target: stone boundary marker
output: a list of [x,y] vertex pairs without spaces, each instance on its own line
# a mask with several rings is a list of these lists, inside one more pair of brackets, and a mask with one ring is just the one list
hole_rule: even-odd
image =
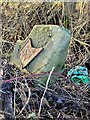
[[[59,71],[60,72],[62,71],[64,67],[67,54],[68,48],[70,41],[70,31],[64,28],[57,25],[35,25],[31,31],[29,35],[22,44],[20,41],[16,43],[15,49],[12,55],[11,60],[14,64],[15,64],[20,68],[24,68],[21,66],[25,66],[26,70],[30,72],[31,73],[36,73],[47,72],[51,71],[52,67],[55,66],[55,71]],[[30,60],[31,54],[29,47],[27,47],[29,45],[29,46],[33,45],[32,46],[32,49],[41,49],[40,53],[36,56],[33,57],[33,61],[31,58]],[[28,39],[31,38],[32,42],[32,44],[31,45],[28,43],[28,45],[27,44],[26,43],[27,39]],[[24,46],[24,51],[23,51],[22,47]],[[25,61],[21,59],[23,59],[24,57]],[[23,54],[23,52],[26,52],[26,53]],[[21,55],[18,53],[22,53]],[[42,49],[43,47],[43,51]],[[28,52],[28,56],[27,54]],[[30,57],[28,57],[29,55]],[[36,51],[37,53],[37,50]]]

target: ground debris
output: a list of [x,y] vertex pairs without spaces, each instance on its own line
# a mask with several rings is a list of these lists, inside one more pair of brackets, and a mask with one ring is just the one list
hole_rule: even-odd
[[[53,119],[63,119],[63,118],[67,120],[72,119],[72,118],[76,120],[80,118],[88,120],[86,119],[90,116],[89,112],[90,110],[89,89],[89,85],[76,85],[66,78],[66,79],[61,78],[57,76],[57,81],[51,85],[51,84],[49,85],[46,93],[44,97],[44,102],[42,105],[42,109],[40,117],[44,119],[51,119],[51,115]],[[37,118],[37,116],[40,104],[40,101],[43,94],[44,89],[44,85],[42,88],[42,85],[36,84],[36,80],[38,80],[37,78],[28,76],[21,79],[17,80],[16,100],[15,102],[16,106],[15,112],[17,113],[15,114],[18,115],[24,105],[25,105],[29,95],[29,91],[28,90],[25,86],[26,82],[24,81],[27,81],[27,83],[31,90],[31,95],[27,105],[22,112],[22,118],[29,116],[31,112],[35,113],[35,117]],[[7,95],[7,92],[9,92],[13,95],[10,97],[11,96],[7,96],[7,98],[12,98],[13,100],[14,93],[15,81],[8,82],[2,84],[2,91],[6,93],[2,93],[2,94],[1,98],[4,99],[3,96],[3,95]],[[9,111],[8,113],[12,113],[14,108],[14,104],[12,100],[12,112]],[[6,106],[9,105],[10,102],[5,102],[7,103]],[[20,74],[18,70],[18,75],[21,75],[21,72]],[[7,75],[4,74],[7,80]],[[7,100],[5,99],[5,101],[9,101]],[[14,71],[10,70],[13,71],[9,73],[11,73]],[[19,119],[21,119],[17,117],[19,116],[16,117]],[[6,110],[5,107],[4,109]]]

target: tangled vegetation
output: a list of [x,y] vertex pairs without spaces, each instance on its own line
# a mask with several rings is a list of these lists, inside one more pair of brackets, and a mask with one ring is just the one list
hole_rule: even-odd
[[[67,71],[71,68],[77,65],[86,65],[89,71],[90,71],[90,61],[89,63],[90,57],[90,2],[85,3],[83,2],[74,3],[68,2],[70,3],[53,2],[33,3],[25,2],[15,3],[4,2],[0,5],[2,12],[0,13],[1,18],[1,22],[2,24],[0,42],[2,46],[0,51],[1,57],[0,63],[3,70],[3,74],[2,79],[4,80],[2,84],[3,84],[4,88],[2,88],[4,92],[9,91],[6,94],[2,93],[2,101],[4,98],[8,101],[11,101],[7,97],[8,94],[12,100],[13,98],[13,101],[12,106],[9,106],[9,113],[5,113],[7,112],[0,110],[0,114],[3,118],[2,119],[12,120],[12,118],[19,120],[22,118],[23,119],[37,119],[46,120],[44,119],[51,120],[49,119],[58,120],[89,120],[90,118],[90,85],[83,85],[78,86],[70,81],[70,79],[66,77]],[[49,84],[48,87],[46,85],[42,85],[37,82],[39,80],[34,76],[36,75],[28,75],[25,73],[21,71],[14,65],[10,64],[10,58],[11,54],[14,49],[16,42],[16,41],[21,40],[23,41],[28,36],[34,25],[38,24],[51,24],[56,25],[63,26],[71,31],[71,40],[70,44],[67,58],[66,63],[66,68],[63,74],[64,75],[51,74],[55,77],[56,81],[56,82],[52,84]],[[41,102],[42,97],[43,98],[43,102]],[[16,77],[13,80],[12,77]],[[46,73],[42,76],[47,75]],[[44,91],[45,95],[43,97]],[[5,101],[2,103],[5,104]],[[41,106],[41,111],[40,108],[40,104]]]

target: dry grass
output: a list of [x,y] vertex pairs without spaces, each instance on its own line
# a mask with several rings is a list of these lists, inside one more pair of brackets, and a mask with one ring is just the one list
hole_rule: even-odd
[[[1,38],[0,38],[3,42],[2,43],[2,51],[0,52],[2,56],[2,67],[4,71],[3,79],[8,79],[12,77],[19,76],[25,74],[18,70],[19,69],[14,66],[10,65],[9,62],[10,55],[14,48],[16,41],[20,39],[23,40],[28,36],[34,25],[39,24],[52,24],[56,25],[63,26],[71,31],[71,40],[70,44],[67,58],[66,63],[66,71],[76,65],[85,65],[85,62],[89,60],[90,54],[90,7],[89,9],[90,2],[86,3],[75,3],[77,4],[69,3],[62,3],[58,2],[46,3],[41,3],[35,4],[29,3],[25,2],[27,3],[2,3],[1,7],[2,11],[1,16],[2,29],[1,27],[2,33]],[[87,85],[77,86],[68,80],[61,77],[56,76],[57,80],[58,81],[54,84],[49,86],[48,87],[45,97],[44,102],[42,105],[42,110],[40,110],[40,117],[43,119],[59,119],[63,120],[65,118],[66,120],[70,120],[74,119],[75,120],[89,120],[90,118],[90,111],[89,106],[90,108],[90,102],[88,90]],[[25,77],[21,79],[20,80],[20,81],[13,82],[13,84],[17,85],[12,87],[15,88],[14,95],[14,113],[17,117],[22,118],[28,118],[28,117],[32,112],[36,114],[36,119],[39,109],[40,101],[45,88],[45,86],[38,85],[35,83],[36,79],[37,78],[31,77]],[[53,101],[54,100],[49,101],[48,97],[51,98],[52,94],[56,95],[57,96],[62,96],[65,98],[65,102],[66,108],[61,109],[59,105]],[[11,92],[11,87],[10,90]]]
[[[3,3],[2,6],[2,12],[1,16],[2,24],[2,39],[3,39],[10,42],[15,42],[20,39],[23,40],[28,36],[30,32],[34,25],[39,24],[52,24],[62,26],[62,25],[69,29],[71,32],[71,42],[70,46],[68,59],[67,61],[71,63],[71,67],[73,63],[74,65],[81,64],[85,64],[81,62],[84,60],[82,59],[86,59],[87,61],[88,56],[90,56],[90,40],[89,42],[90,35],[89,30],[90,32],[90,12],[89,5],[90,3],[84,3],[82,4],[76,3],[76,5],[72,3],[66,3],[54,2],[50,3],[46,2],[48,3],[31,4],[33,3],[16,3],[18,4],[12,3]],[[71,57],[72,56],[74,57]],[[84,61],[86,62],[85,60]]]

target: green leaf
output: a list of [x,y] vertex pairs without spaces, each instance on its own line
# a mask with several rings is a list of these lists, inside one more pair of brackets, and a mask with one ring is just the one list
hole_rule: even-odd
[[31,114],[29,114],[27,118],[31,120],[35,120],[36,119],[36,115],[33,111]]

